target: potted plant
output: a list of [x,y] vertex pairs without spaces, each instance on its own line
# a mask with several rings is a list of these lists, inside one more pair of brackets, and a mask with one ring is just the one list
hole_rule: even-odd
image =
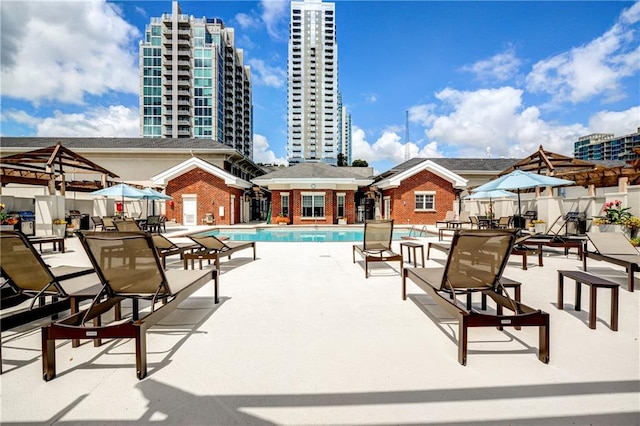
[[63,219],[54,219],[52,225],[53,235],[61,237],[65,237],[66,228],[67,222]]
[[531,222],[534,227],[535,232],[538,233],[545,233],[546,231],[546,223],[544,220],[540,219],[535,219],[531,221]]
[[273,223],[279,225],[288,225],[290,222],[290,218],[286,216],[285,217],[282,213],[273,219]]
[[18,222],[16,218],[7,214],[5,210],[5,204],[0,204],[0,230],[14,230],[15,226]]
[[630,239],[634,239],[638,236],[638,232],[640,229],[640,217],[630,216],[622,219],[622,223],[626,228]]

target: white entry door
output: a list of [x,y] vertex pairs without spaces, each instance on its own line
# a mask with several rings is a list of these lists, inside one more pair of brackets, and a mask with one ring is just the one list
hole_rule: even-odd
[[197,225],[197,198],[194,196],[189,197],[184,195],[183,200],[183,225],[188,226],[193,226]]

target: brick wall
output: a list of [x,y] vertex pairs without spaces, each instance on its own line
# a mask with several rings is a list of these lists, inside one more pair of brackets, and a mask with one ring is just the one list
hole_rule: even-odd
[[[425,170],[404,180],[398,188],[389,189],[384,191],[384,196],[391,196],[391,215],[396,224],[435,224],[436,221],[445,219],[446,211],[451,210],[455,200],[455,195],[452,184],[448,181],[429,171]],[[415,211],[415,191],[435,191],[435,211]]]
[[[337,223],[337,218],[336,193],[345,193],[345,213],[348,223],[354,223],[355,218],[354,191],[346,191],[344,190],[336,191],[328,189],[306,189],[302,190],[298,189],[290,190],[272,190],[272,217],[277,216],[281,210],[281,193],[289,193],[290,215],[291,223],[299,225],[310,224],[333,224]],[[311,219],[307,218],[302,219],[302,192],[307,193],[324,193],[325,197],[325,214],[324,218]]]
[[[196,223],[200,224],[207,213],[212,213],[216,224],[231,224],[231,196],[235,194],[235,206],[234,223],[240,223],[240,210],[242,205],[243,193],[241,189],[227,187],[223,179],[208,173],[200,169],[194,169],[169,181],[166,187],[166,193],[173,197],[174,206],[167,206],[167,216],[169,220],[175,219],[179,223],[183,222],[183,194],[197,194],[197,216]],[[219,206],[224,206],[224,217],[219,215]]]

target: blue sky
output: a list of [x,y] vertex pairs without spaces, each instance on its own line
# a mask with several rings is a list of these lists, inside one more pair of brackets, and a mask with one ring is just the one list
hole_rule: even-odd
[[[379,173],[411,157],[525,157],[542,145],[548,150],[572,156],[573,142],[580,136],[597,132],[621,135],[635,132],[640,125],[640,2],[618,1],[492,1],[336,1],[336,18],[339,64],[339,85],[345,105],[352,114],[354,158],[366,159]],[[44,1],[2,0],[1,131],[3,136],[42,136],[55,137],[138,136],[138,44],[151,17],[171,12],[171,1]],[[245,50],[245,61],[252,69],[254,115],[254,161],[282,163],[286,160],[286,87],[289,2],[269,1],[181,1],[182,13],[199,17],[218,17],[235,30],[236,46]],[[405,128],[407,110],[409,118],[409,138],[407,143]]]

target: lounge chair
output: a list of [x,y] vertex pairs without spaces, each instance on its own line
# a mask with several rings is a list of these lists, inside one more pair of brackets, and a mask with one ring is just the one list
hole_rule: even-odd
[[212,235],[204,236],[190,235],[189,238],[199,245],[199,249],[188,253],[184,253],[183,262],[184,260],[184,269],[188,269],[188,264],[191,260],[191,267],[194,268],[194,261],[199,259],[199,266],[202,270],[202,261],[206,259],[209,261],[214,260],[217,273],[220,274],[220,259],[224,257],[230,258],[233,253],[249,248],[253,248],[253,260],[256,260],[256,243],[253,241],[242,242],[224,241]]
[[391,244],[393,233],[393,220],[376,220],[365,222],[364,229],[364,240],[362,245],[353,245],[352,257],[355,264],[355,253],[357,252],[364,258],[365,278],[369,278],[369,262],[389,262],[398,261],[401,269],[403,262],[403,258],[401,253],[399,254],[393,251]]
[[626,268],[628,275],[628,291],[634,292],[634,273],[640,270],[640,254],[636,248],[632,245],[625,235],[619,232],[597,233],[587,232],[588,239],[595,249],[595,251],[590,251],[587,246],[583,254],[583,270],[587,272],[587,258],[591,258],[596,260],[600,260],[622,266]]
[[152,237],[153,242],[158,254],[162,261],[162,265],[166,270],[166,257],[173,255],[179,254],[182,260],[185,252],[192,252],[201,248],[200,244],[192,243],[175,243],[160,234],[153,234]]
[[[42,343],[43,377],[47,382],[56,376],[55,358],[55,340],[66,339],[78,339],[127,338],[135,340],[136,362],[136,373],[139,380],[147,375],[146,344],[146,331],[176,309],[181,302],[209,281],[214,280],[214,298],[218,301],[217,275],[211,271],[163,270],[151,237],[147,232],[126,232],[78,233],[80,240],[98,275],[102,284],[101,292],[88,308],[52,323],[42,328]],[[132,299],[133,309],[130,317],[104,325],[87,323],[120,303],[124,299]],[[139,307],[141,299],[149,302],[148,309],[141,311]]]
[[[458,350],[458,360],[460,364],[467,365],[468,327],[477,327],[534,326],[539,327],[539,346],[538,359],[547,364],[549,360],[549,315],[543,311],[531,308],[509,297],[500,280],[515,240],[514,232],[505,230],[459,230],[454,235],[445,266],[437,268],[407,268],[403,269],[402,292],[403,301],[407,296],[407,277],[432,297],[432,299],[459,321]],[[480,312],[466,307],[457,299],[456,295],[466,295],[473,291],[480,292],[496,301],[497,307],[495,314],[487,311]],[[512,311],[511,315],[504,315],[504,309]]]
[[443,224],[448,227],[448,223],[454,221],[456,218],[456,213],[453,211],[447,211],[443,220],[437,221],[436,222],[436,226],[437,228],[439,224]]
[[[3,313],[0,323],[2,332],[21,326],[46,317],[53,316],[66,310],[77,311],[81,300],[96,297],[101,287],[98,280],[92,267],[68,266],[48,267],[25,235],[18,231],[1,231],[0,236],[0,269],[2,277],[6,280],[1,304]],[[21,307],[29,301],[28,306]]]

